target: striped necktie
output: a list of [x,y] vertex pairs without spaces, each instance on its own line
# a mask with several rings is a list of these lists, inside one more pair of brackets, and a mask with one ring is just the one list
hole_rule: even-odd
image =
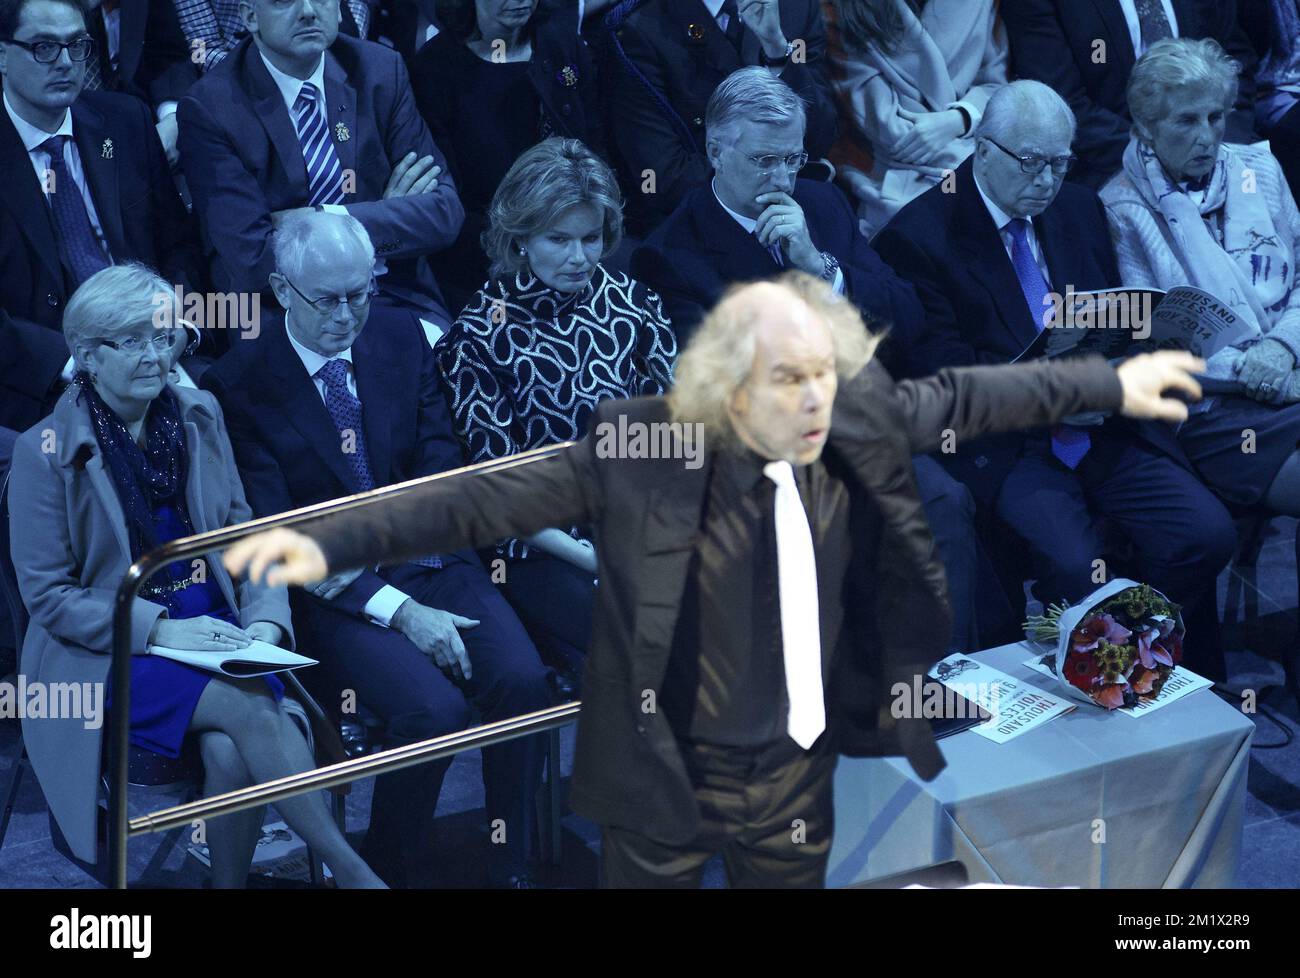
[[302,85],[294,106],[295,124],[307,171],[309,197],[308,206],[340,203],[344,198],[342,169],[331,139],[319,92],[311,82]]

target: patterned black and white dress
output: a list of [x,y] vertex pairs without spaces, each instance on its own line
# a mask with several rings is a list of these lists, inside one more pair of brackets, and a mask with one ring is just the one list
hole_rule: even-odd
[[[525,270],[510,281],[500,279],[487,283],[468,304],[438,348],[438,358],[457,433],[472,464],[583,437],[596,406],[603,400],[662,394],[669,388],[677,350],[675,336],[658,295],[633,279],[598,265],[587,287],[573,294],[553,291]],[[526,555],[526,546],[513,541],[503,544],[512,558]]]
[[[468,304],[436,351],[456,430],[470,462],[480,462],[583,437],[596,406],[604,400],[663,394],[670,386],[677,349],[676,338],[657,294],[629,277],[598,265],[587,287],[576,293],[557,293],[525,270],[512,280],[491,280]],[[585,654],[593,587],[592,576],[517,539],[499,541],[497,553],[508,561],[503,589],[545,659],[578,677]],[[562,527],[574,538],[584,537],[584,527]]]

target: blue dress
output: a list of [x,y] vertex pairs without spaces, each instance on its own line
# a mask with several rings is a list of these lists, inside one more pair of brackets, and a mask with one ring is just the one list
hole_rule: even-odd
[[[132,660],[130,719],[130,744],[170,758],[179,758],[183,741],[199,699],[214,674],[167,658],[149,655],[133,655]],[[186,561],[178,561],[158,571],[143,588],[140,596],[167,607],[170,618],[181,619],[207,615],[239,626],[239,619],[214,580],[209,577],[174,590],[171,586],[192,577],[192,568]],[[193,534],[193,530],[176,495],[153,508],[154,531],[159,544]],[[266,681],[277,701],[284,696],[284,686],[276,676],[265,676]],[[111,687],[108,698],[111,707]]]

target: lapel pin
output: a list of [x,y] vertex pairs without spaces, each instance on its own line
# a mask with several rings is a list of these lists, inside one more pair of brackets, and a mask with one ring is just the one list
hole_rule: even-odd
[[340,142],[346,141],[350,139],[350,132],[347,126],[342,122],[337,122],[334,128],[336,140]]
[[566,87],[574,87],[578,82],[578,74],[574,65],[566,64],[557,74],[560,81]]
[[114,153],[113,143],[111,139],[105,139],[102,144],[101,151],[101,157],[104,159],[109,160],[113,159]]
[[702,41],[705,35],[703,27],[694,23],[687,25],[687,35],[690,40],[697,42]]

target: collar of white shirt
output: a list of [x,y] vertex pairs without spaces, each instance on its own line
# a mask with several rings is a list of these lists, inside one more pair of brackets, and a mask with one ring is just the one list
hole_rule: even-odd
[[304,80],[286,74],[274,66],[259,49],[258,53],[281,94],[292,119],[294,112],[294,104],[303,85],[308,82],[313,84],[323,100],[324,97],[324,72],[325,56],[323,51],[318,64],[310,77]]
[[756,226],[756,219],[752,219],[738,213],[727,206],[718,195],[716,189],[716,177],[711,183],[711,189],[719,205],[749,234],[753,234]]
[[72,115],[70,110],[65,110],[62,122],[57,130],[53,132],[47,132],[28,123],[18,115],[5,92],[3,96],[4,106],[26,150],[29,154],[34,151],[49,138],[59,135],[72,136]]
[[293,348],[298,355],[311,378],[316,379],[317,372],[331,359],[342,359],[351,364],[353,361],[350,347],[332,358],[327,358],[305,346],[296,339],[290,326],[288,313],[285,319],[285,331]]
[[980,184],[980,181],[976,177],[975,184],[982,200],[999,233],[1003,233],[1006,226],[1013,218],[992,201]]
[[724,0],[701,0],[712,17],[716,20],[720,14]]

